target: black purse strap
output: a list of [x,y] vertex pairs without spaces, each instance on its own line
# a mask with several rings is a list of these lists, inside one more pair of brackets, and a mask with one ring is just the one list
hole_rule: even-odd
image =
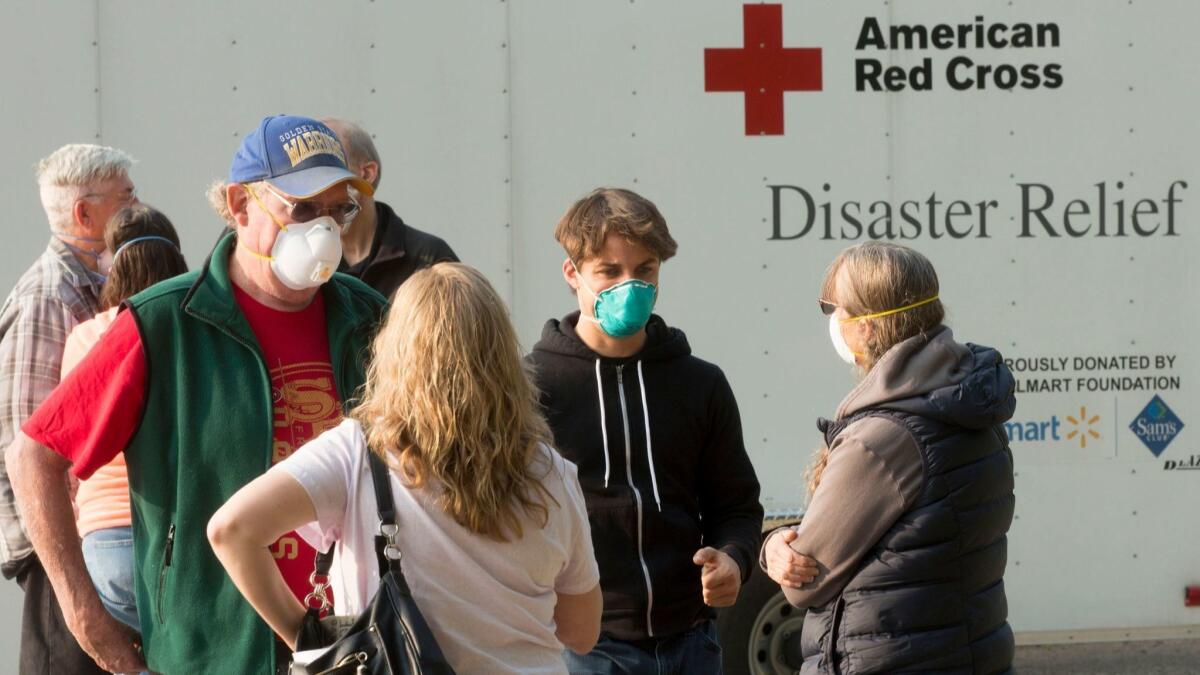
[[314,564],[314,574],[321,576],[327,576],[332,566],[333,554],[336,542],[326,551],[317,551]]
[[[390,488],[389,471],[387,467],[378,456],[368,450],[369,463],[380,520],[380,534],[376,536],[376,551],[379,562],[380,577],[389,570],[401,575],[399,562],[401,554],[394,541],[396,532],[396,515],[392,492]],[[318,577],[327,577],[332,565],[335,543],[330,546],[328,550],[316,552],[314,564],[314,575]],[[394,558],[389,557],[389,552],[393,552]],[[392,533],[389,541],[388,530]]]
[[380,577],[382,579],[386,573],[391,572],[403,580],[400,564],[402,555],[396,540],[398,532],[396,514],[390,482],[390,471],[379,456],[368,450],[368,456],[380,522],[380,533],[375,538]]

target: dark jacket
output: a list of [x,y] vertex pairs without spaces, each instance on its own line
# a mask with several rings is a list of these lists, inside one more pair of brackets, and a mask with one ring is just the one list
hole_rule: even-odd
[[408,225],[384,202],[376,201],[377,223],[371,250],[367,257],[354,266],[348,266],[344,260],[338,270],[359,279],[390,299],[395,290],[410,276],[418,270],[440,262],[459,262],[456,254],[444,240],[436,236],[416,229]]
[[614,360],[594,354],[575,334],[578,311],[561,321],[549,320],[530,358],[558,451],[578,466],[580,482],[585,494],[604,599],[603,631],[618,639],[633,640],[677,634],[712,614],[702,601],[700,569],[691,558],[704,545],[724,550],[741,566],[743,580],[747,579],[760,537],[763,511],[759,501],[759,484],[745,450],[736,401],[721,369],[693,356],[684,334],[654,315],[647,326],[647,340],[639,355]]
[[1002,424],[1015,412],[1014,381],[997,350],[954,342],[948,328],[927,337],[920,335],[892,348],[843,403],[835,421],[822,420],[819,425],[834,456],[850,437],[869,449],[895,436],[879,425],[881,421],[907,438],[919,452],[921,471],[907,507],[863,557],[846,584],[830,602],[809,610],[803,632],[804,673],[881,673],[904,672],[1001,673],[1010,671],[1014,649],[1003,583],[1006,560],[1006,536],[1014,511],[1012,456]]

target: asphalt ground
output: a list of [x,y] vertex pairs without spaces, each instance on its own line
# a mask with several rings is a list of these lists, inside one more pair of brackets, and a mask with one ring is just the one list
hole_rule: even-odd
[[1017,675],[1027,675],[1045,673],[1063,674],[1114,675],[1167,675],[1200,674],[1200,640],[1170,640],[1025,646],[1017,647],[1015,665]]

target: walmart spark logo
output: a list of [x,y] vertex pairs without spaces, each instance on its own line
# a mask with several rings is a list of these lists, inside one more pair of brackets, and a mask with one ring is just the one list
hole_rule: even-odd
[[1080,406],[1078,414],[1052,415],[1045,419],[1005,422],[1004,427],[1010,442],[1037,442],[1078,443],[1080,448],[1086,449],[1090,441],[1097,441],[1102,438],[1098,430],[1101,419],[1100,414],[1089,414],[1086,406]]
[[1078,436],[1080,448],[1086,448],[1088,438],[1100,439],[1100,435],[1092,426],[1099,422],[1100,418],[1098,414],[1089,417],[1085,406],[1081,406],[1078,418],[1071,415],[1065,416],[1071,430],[1066,435],[1067,440],[1073,440]]

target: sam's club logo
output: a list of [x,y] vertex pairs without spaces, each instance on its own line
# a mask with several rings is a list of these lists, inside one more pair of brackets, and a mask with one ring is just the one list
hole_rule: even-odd
[[1130,425],[1131,430],[1147,447],[1156,457],[1160,456],[1173,439],[1178,435],[1184,426],[1182,422],[1159,396],[1155,395],[1152,399],[1133,421]]

